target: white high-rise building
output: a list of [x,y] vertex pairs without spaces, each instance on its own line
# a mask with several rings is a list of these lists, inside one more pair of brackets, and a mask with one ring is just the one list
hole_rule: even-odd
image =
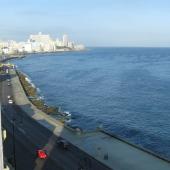
[[72,49],[74,48],[74,43],[72,42],[68,42],[68,47]]
[[47,34],[43,34],[40,32],[36,35],[30,35],[29,41],[33,43],[32,44],[33,51],[38,52],[46,52],[55,51],[55,44],[51,37],[49,37],[51,36]]
[[29,41],[30,40],[32,42],[38,42],[45,43],[53,41],[52,40],[50,36],[51,35],[46,34],[48,35],[44,34],[43,34],[40,32],[36,35],[30,35]]
[[64,45],[63,46],[63,41],[61,41],[58,39],[56,39],[55,43],[57,47],[63,47]]
[[27,42],[23,44],[24,52],[31,53],[32,51],[32,46],[31,42]]
[[63,45],[64,47],[68,47],[68,41],[69,43],[68,39],[68,35],[64,34],[66,35],[63,35]]

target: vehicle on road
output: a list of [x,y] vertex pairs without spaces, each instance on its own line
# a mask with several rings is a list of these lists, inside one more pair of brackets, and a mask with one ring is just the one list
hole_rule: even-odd
[[13,100],[11,99],[9,99],[8,102],[9,104],[13,104]]
[[58,146],[63,149],[68,149],[69,145],[69,144],[66,140],[62,139],[61,139],[57,141]]
[[11,96],[9,95],[6,97],[9,99],[11,99]]
[[39,149],[38,148],[37,153],[38,158],[42,159],[46,159],[47,158],[47,154],[45,150]]
[[7,82],[10,82],[10,79],[7,79]]
[[9,86],[12,84],[8,83],[8,87]]

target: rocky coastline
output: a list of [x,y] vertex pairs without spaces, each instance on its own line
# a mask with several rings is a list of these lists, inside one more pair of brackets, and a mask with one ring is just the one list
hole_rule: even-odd
[[55,118],[61,122],[64,123],[70,119],[71,118],[69,118],[63,114],[64,113],[59,110],[59,107],[50,106],[45,103],[45,102],[38,94],[37,88],[30,82],[28,78],[25,74],[18,70],[16,70],[16,73],[24,90],[27,97],[33,105],[43,112]]

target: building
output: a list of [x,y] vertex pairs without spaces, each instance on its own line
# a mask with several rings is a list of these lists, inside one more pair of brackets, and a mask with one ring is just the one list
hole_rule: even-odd
[[79,51],[80,50],[84,50],[85,48],[85,46],[81,44],[77,44],[79,45],[75,45],[74,48],[75,50]]
[[48,35],[44,34],[43,35],[40,31],[39,33],[34,35],[30,35],[29,41],[32,42],[38,42],[45,43],[53,41],[52,40],[50,36],[51,35],[46,34]]
[[56,47],[63,47],[64,46],[63,41],[61,41],[58,39],[56,39],[55,43]]
[[35,52],[50,52],[55,51],[55,43],[50,36],[51,35],[46,34],[42,34],[40,31],[37,35],[30,35],[30,37],[28,41],[32,43],[32,50]]
[[72,42],[68,42],[68,47],[72,49],[74,49],[74,43]]
[[32,51],[32,43],[28,41],[29,42],[27,42],[23,44],[23,48],[24,52],[29,53],[33,52]]
[[2,54],[9,54],[9,48],[7,47],[3,47],[2,50]]
[[69,43],[68,37],[69,36],[65,34],[64,36],[63,34],[63,45],[64,47],[68,47],[68,41]]

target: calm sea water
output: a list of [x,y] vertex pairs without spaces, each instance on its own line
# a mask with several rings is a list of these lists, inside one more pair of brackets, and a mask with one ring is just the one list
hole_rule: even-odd
[[166,157],[170,160],[170,48],[91,48],[87,51],[79,52],[70,52],[51,54],[41,54],[31,55],[21,60],[14,60],[13,62],[18,65],[19,69],[26,73],[30,77],[32,81],[40,90],[40,94],[45,97],[46,102],[55,106],[61,106],[62,109],[70,111],[73,116],[72,125],[81,127],[88,130],[101,126],[108,131],[118,135]]

